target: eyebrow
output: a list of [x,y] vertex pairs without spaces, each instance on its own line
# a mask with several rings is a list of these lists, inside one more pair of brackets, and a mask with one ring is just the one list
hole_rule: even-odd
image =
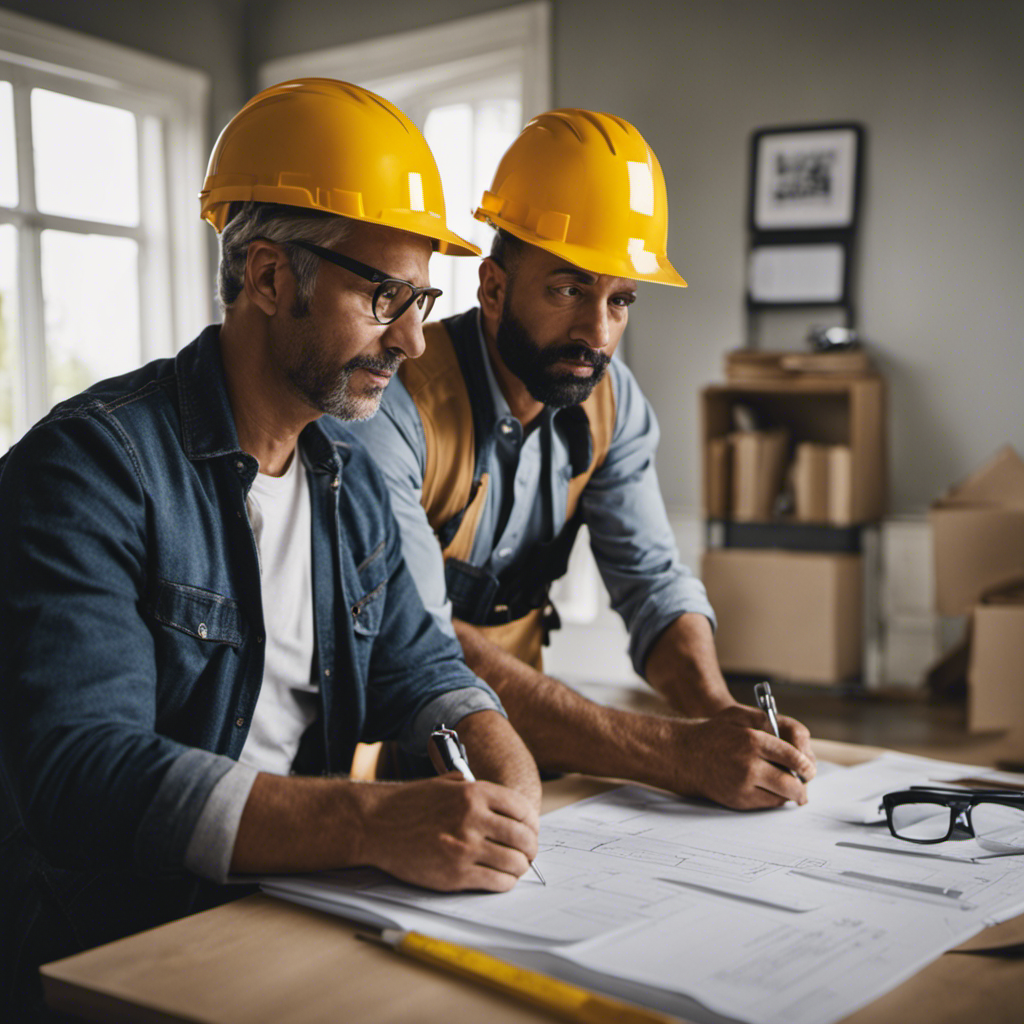
[[563,266],[555,269],[549,273],[548,278],[568,276],[584,284],[593,284],[597,280],[596,276],[573,266]]
[[[548,274],[549,279],[567,276],[576,280],[581,284],[592,285],[597,282],[597,276],[570,265],[566,265],[555,269]],[[618,290],[620,292],[627,292],[630,294],[636,294],[635,283],[633,288],[626,287]]]

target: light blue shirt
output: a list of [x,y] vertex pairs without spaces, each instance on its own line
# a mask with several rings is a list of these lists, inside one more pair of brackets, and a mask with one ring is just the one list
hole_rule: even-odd
[[[666,627],[683,613],[697,612],[716,623],[702,583],[681,563],[656,476],[655,461],[659,430],[655,415],[629,369],[614,358],[608,367],[616,402],[615,424],[609,452],[582,492],[581,504],[592,550],[615,610],[621,615],[630,634],[629,652],[635,669],[641,675],[649,651]],[[446,632],[453,634],[441,549],[421,503],[426,461],[426,442],[420,414],[402,382],[396,376],[386,389],[378,415],[368,421],[346,424],[369,449],[386,480],[402,538],[404,557],[428,610]],[[495,443],[489,466],[490,481],[469,561],[498,576],[525,548],[550,539],[541,484],[543,462],[541,445],[545,432],[537,428],[524,435],[523,425],[513,415],[494,375],[478,315],[477,328],[495,413]],[[541,414],[553,418],[550,466],[555,523],[565,523],[571,469],[567,437],[553,408]],[[498,535],[502,509],[511,491],[509,517]]]

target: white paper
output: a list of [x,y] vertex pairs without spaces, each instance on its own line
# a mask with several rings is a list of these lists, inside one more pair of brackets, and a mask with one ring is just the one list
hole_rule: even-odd
[[702,1020],[734,1019],[759,1024],[830,1024],[874,999],[986,925],[1024,911],[1024,856],[981,860],[963,855],[961,842],[922,848],[893,839],[883,825],[836,820],[835,807],[878,800],[878,785],[896,779],[896,788],[982,773],[987,770],[890,754],[866,765],[831,773],[811,783],[809,805],[741,814],[635,786],[623,787],[543,816],[538,863],[548,883],[546,888],[528,874],[507,894],[440,894],[404,885],[372,869],[266,881],[269,892],[372,923],[373,914],[400,928],[414,928],[481,948],[505,950],[569,981],[583,971],[611,994],[642,993],[647,1004],[676,1013],[683,995],[708,1008]]

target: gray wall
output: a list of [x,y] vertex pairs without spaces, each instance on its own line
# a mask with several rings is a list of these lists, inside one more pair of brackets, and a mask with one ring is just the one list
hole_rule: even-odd
[[[661,0],[555,0],[553,8],[554,102],[610,110],[636,123],[654,148],[666,174],[671,205],[671,254],[690,286],[686,292],[646,285],[631,324],[628,358],[661,418],[663,438],[658,464],[667,501],[683,511],[700,507],[697,389],[722,375],[722,355],[747,337],[742,307],[749,133],[757,127],[836,120],[860,120],[867,128],[867,160],[857,293],[860,325],[890,383],[891,509],[899,514],[923,511],[930,499],[1008,440],[1024,454],[1024,210],[1016,182],[1024,162],[1021,103],[1024,4],[1010,0],[821,0],[693,0],[669,4]],[[326,0],[268,0],[255,4],[248,54],[254,61],[349,42],[380,33],[378,8]],[[411,28],[500,6],[459,0],[421,4],[409,0],[387,5],[390,25]],[[805,324],[766,316],[761,338],[786,348],[801,346]]]
[[[659,463],[665,498],[679,510],[696,511],[700,502],[697,390],[722,375],[722,356],[747,337],[742,307],[749,132],[758,127],[835,120],[860,120],[867,128],[867,158],[857,295],[861,328],[890,383],[891,509],[897,513],[921,512],[932,497],[1008,440],[1024,454],[1024,286],[1024,209],[1016,185],[1024,160],[1021,103],[1024,4],[1018,0],[696,0],[672,3],[656,0],[555,0],[553,7],[554,102],[610,110],[636,123],[656,151],[666,174],[671,205],[670,255],[691,286],[685,291],[644,285],[629,331],[629,360],[662,420],[663,437]],[[507,5],[493,0],[396,0],[385,5],[340,0],[188,0],[176,4],[2,0],[2,5],[205,69],[213,76],[213,123],[221,126],[255,86],[257,67],[268,59],[428,25]],[[804,325],[777,316],[764,319],[762,340],[799,348]]]
[[[699,505],[697,387],[721,375],[721,355],[743,338],[744,207],[749,132],[757,127],[834,120],[860,120],[867,128],[867,156],[857,295],[861,326],[890,382],[891,509],[896,513],[919,512],[938,491],[973,468],[1001,443],[1011,440],[1024,455],[1024,211],[1018,185],[1024,154],[1021,57],[1024,5],[1012,2],[872,0],[868,2],[677,2],[671,22],[664,18],[665,5],[645,0],[631,2],[628,30],[617,29],[621,10],[615,3],[557,0],[554,49],[558,103],[612,109],[639,125],[665,168],[672,210],[671,251],[690,288],[685,294],[651,287],[636,308],[629,359],[661,417],[663,436],[659,465],[667,500],[689,510]],[[802,330],[786,346],[798,347]]]
[[[218,131],[239,108],[247,97],[244,22],[245,0],[135,0],[129,3],[118,0],[0,0],[0,7],[205,71],[211,78],[211,132]],[[198,173],[200,187],[205,166]]]

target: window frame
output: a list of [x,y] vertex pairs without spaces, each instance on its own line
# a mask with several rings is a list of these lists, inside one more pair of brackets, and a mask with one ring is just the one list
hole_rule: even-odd
[[[480,101],[496,98],[516,98],[524,120],[551,107],[549,0],[536,0],[513,7],[418,29],[274,60],[259,69],[261,88],[298,77],[328,77],[353,82],[377,92],[396,104],[423,130],[430,110],[452,104],[469,103],[476,118]],[[468,266],[432,263],[431,273],[445,291],[438,316],[471,302],[476,292],[475,274],[471,285],[467,277]],[[487,246],[490,242],[482,240],[475,222],[459,223],[480,200],[474,194],[452,223],[452,200],[446,194],[449,224],[465,237]]]
[[[210,82],[206,73],[13,12],[0,10],[0,77],[13,85],[18,179],[18,205],[0,208],[0,224],[13,224],[17,232],[17,359],[12,434],[15,439],[49,410],[41,258],[41,232],[48,229],[133,238],[139,246],[140,341],[144,360],[173,354],[207,323],[211,306],[208,253],[203,225],[194,209],[199,175],[205,163]],[[32,88],[48,89],[72,97],[127,109],[136,115],[138,130],[140,224],[134,227],[42,213],[35,206],[30,98]],[[146,168],[159,161],[165,171],[160,175],[147,175]]]
[[311,76],[332,77],[360,84],[374,83],[387,98],[399,105],[416,121],[415,114],[404,106],[415,87],[426,80],[432,90],[449,85],[454,86],[508,63],[521,71],[523,115],[530,116],[548,109],[551,104],[550,0],[535,0],[505,9],[446,22],[437,25],[274,60],[260,66],[259,77],[261,89],[292,78]]

